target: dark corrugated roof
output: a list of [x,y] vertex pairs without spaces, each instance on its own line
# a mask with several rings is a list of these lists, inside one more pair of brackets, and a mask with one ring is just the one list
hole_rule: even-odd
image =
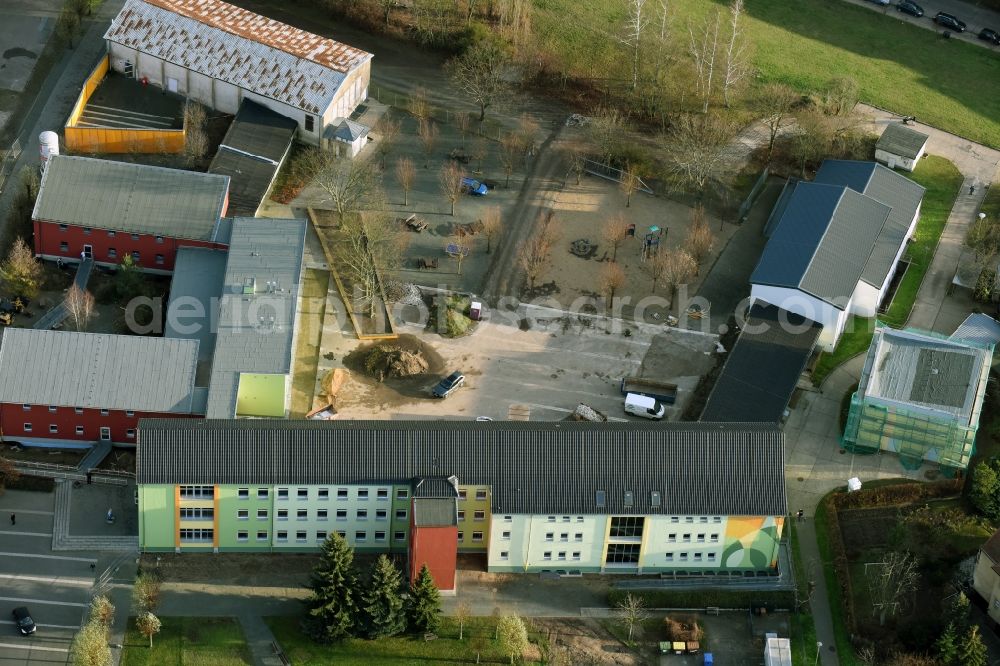
[[900,123],[892,123],[887,125],[876,144],[876,149],[906,158],[915,159],[928,141],[929,135],[905,126]]
[[877,237],[889,214],[889,208],[846,187],[815,183],[799,183],[795,188],[751,278],[751,283],[798,289],[843,309],[856,287]]
[[297,126],[296,122],[249,100],[244,100],[236,116],[230,126],[209,168],[208,173],[230,176],[230,182],[228,215],[254,217],[265,197],[292,143]]
[[888,168],[873,162],[845,160],[825,160],[818,171],[814,182],[848,187],[886,206],[890,209],[861,275],[861,279],[877,288],[881,288],[894,264],[895,259],[921,203],[925,190],[922,186]]
[[457,507],[455,499],[432,498],[418,498],[413,501],[413,515],[414,525],[418,527],[440,527],[457,525]]
[[[455,475],[462,484],[491,486],[493,512],[528,513],[589,513],[747,515],[782,515],[786,513],[783,433],[775,426],[766,424],[503,422],[391,421],[181,420],[142,420],[137,455],[137,479],[140,484],[410,483],[419,478]],[[605,506],[597,507],[596,492],[605,491]],[[661,500],[653,507],[650,493],[657,491]],[[633,493],[632,506],[626,506],[625,491]]]
[[756,421],[776,423],[780,421],[822,329],[822,325],[772,305],[755,302],[751,308],[749,316],[736,342],[710,395],[701,417],[703,421],[720,422],[749,422]]

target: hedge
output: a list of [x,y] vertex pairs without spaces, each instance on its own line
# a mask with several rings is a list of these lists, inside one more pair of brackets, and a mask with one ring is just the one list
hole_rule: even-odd
[[44,492],[53,492],[54,488],[54,479],[46,477],[30,476],[23,474],[15,481],[7,481],[4,485],[6,489],[13,490]]
[[771,611],[782,609],[793,609],[795,605],[795,594],[793,590],[763,591],[712,589],[690,589],[678,590],[670,589],[640,590],[612,589],[608,595],[609,607],[616,608],[628,593],[642,598],[647,608],[703,608],[714,607],[730,609],[744,609],[764,607]]

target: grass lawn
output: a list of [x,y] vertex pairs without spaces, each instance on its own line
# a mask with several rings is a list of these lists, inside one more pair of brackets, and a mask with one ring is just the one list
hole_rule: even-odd
[[248,665],[253,663],[242,631],[236,618],[224,617],[161,617],[162,627],[160,633],[154,636],[152,650],[147,639],[136,631],[133,618],[129,618],[129,628],[125,638],[121,661],[121,666],[233,666]]
[[[956,40],[944,40],[935,32],[901,21],[891,7],[887,15],[839,1],[800,0],[791,7],[787,0],[755,0],[747,4],[745,30],[754,47],[753,61],[763,80],[785,82],[805,92],[822,88],[836,75],[852,76],[859,84],[862,100],[904,115],[915,115],[920,121],[995,147],[1000,147],[1000,96],[983,93],[985,81],[1000,81],[1000,58],[991,50]],[[620,77],[626,58],[615,37],[625,19],[625,0],[535,0],[532,30],[540,44],[555,55],[555,61],[565,63],[577,76],[599,78]],[[674,14],[672,32],[686,45],[687,26],[714,8],[725,8],[726,3],[701,0],[679,0],[670,5]]]
[[995,222],[1000,221],[1000,181],[992,184],[981,206],[981,211],[987,214],[989,220]]
[[[471,618],[465,625],[464,640],[458,641],[458,625],[449,617],[442,618],[442,626],[437,633],[438,639],[429,641],[409,636],[402,636],[371,641],[358,639],[349,639],[338,645],[318,645],[302,634],[299,627],[300,618],[295,616],[265,618],[288,658],[297,666],[325,666],[332,663],[341,666],[377,664],[398,666],[448,662],[477,663],[477,651],[481,653],[481,661],[485,663],[508,663],[509,659],[500,650],[494,640],[495,621],[486,617]],[[529,630],[529,639],[537,644],[540,638]],[[518,663],[539,663],[537,660]]]
[[[895,328],[904,327],[908,319],[920,286],[933,258],[936,247],[962,183],[962,176],[953,163],[944,158],[932,155],[922,159],[915,172],[907,176],[926,188],[919,219],[914,236],[906,253],[910,265],[898,287],[888,311],[878,318],[882,322]],[[871,342],[874,323],[871,319],[851,317],[838,345],[832,353],[823,353],[813,373],[813,383],[819,385],[834,368],[868,349]]]

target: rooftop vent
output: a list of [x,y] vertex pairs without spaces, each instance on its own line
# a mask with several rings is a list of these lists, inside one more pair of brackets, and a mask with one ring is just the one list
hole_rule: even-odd
[[652,491],[650,495],[650,503],[652,507],[661,507],[661,493],[658,491]]
[[247,295],[254,294],[256,286],[256,282],[254,277],[248,277],[244,279],[243,288],[243,294]]
[[604,508],[606,505],[606,492],[603,490],[596,491],[596,496],[595,500],[597,508]]
[[625,491],[624,496],[624,507],[632,507],[634,504],[634,493],[631,491]]

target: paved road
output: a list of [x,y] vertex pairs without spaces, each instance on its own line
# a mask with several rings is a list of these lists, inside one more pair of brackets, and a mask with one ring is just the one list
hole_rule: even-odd
[[[887,8],[886,14],[936,32],[940,33],[946,30],[932,21],[933,17],[940,11],[952,14],[967,24],[966,33],[952,33],[952,38],[957,38],[989,49],[998,50],[992,43],[976,38],[981,29],[986,27],[1000,31],[1000,13],[959,0],[917,0],[925,14],[922,18],[916,18],[896,10],[894,1]],[[854,4],[866,7],[874,11],[883,12],[883,7],[868,0],[847,0]]]

